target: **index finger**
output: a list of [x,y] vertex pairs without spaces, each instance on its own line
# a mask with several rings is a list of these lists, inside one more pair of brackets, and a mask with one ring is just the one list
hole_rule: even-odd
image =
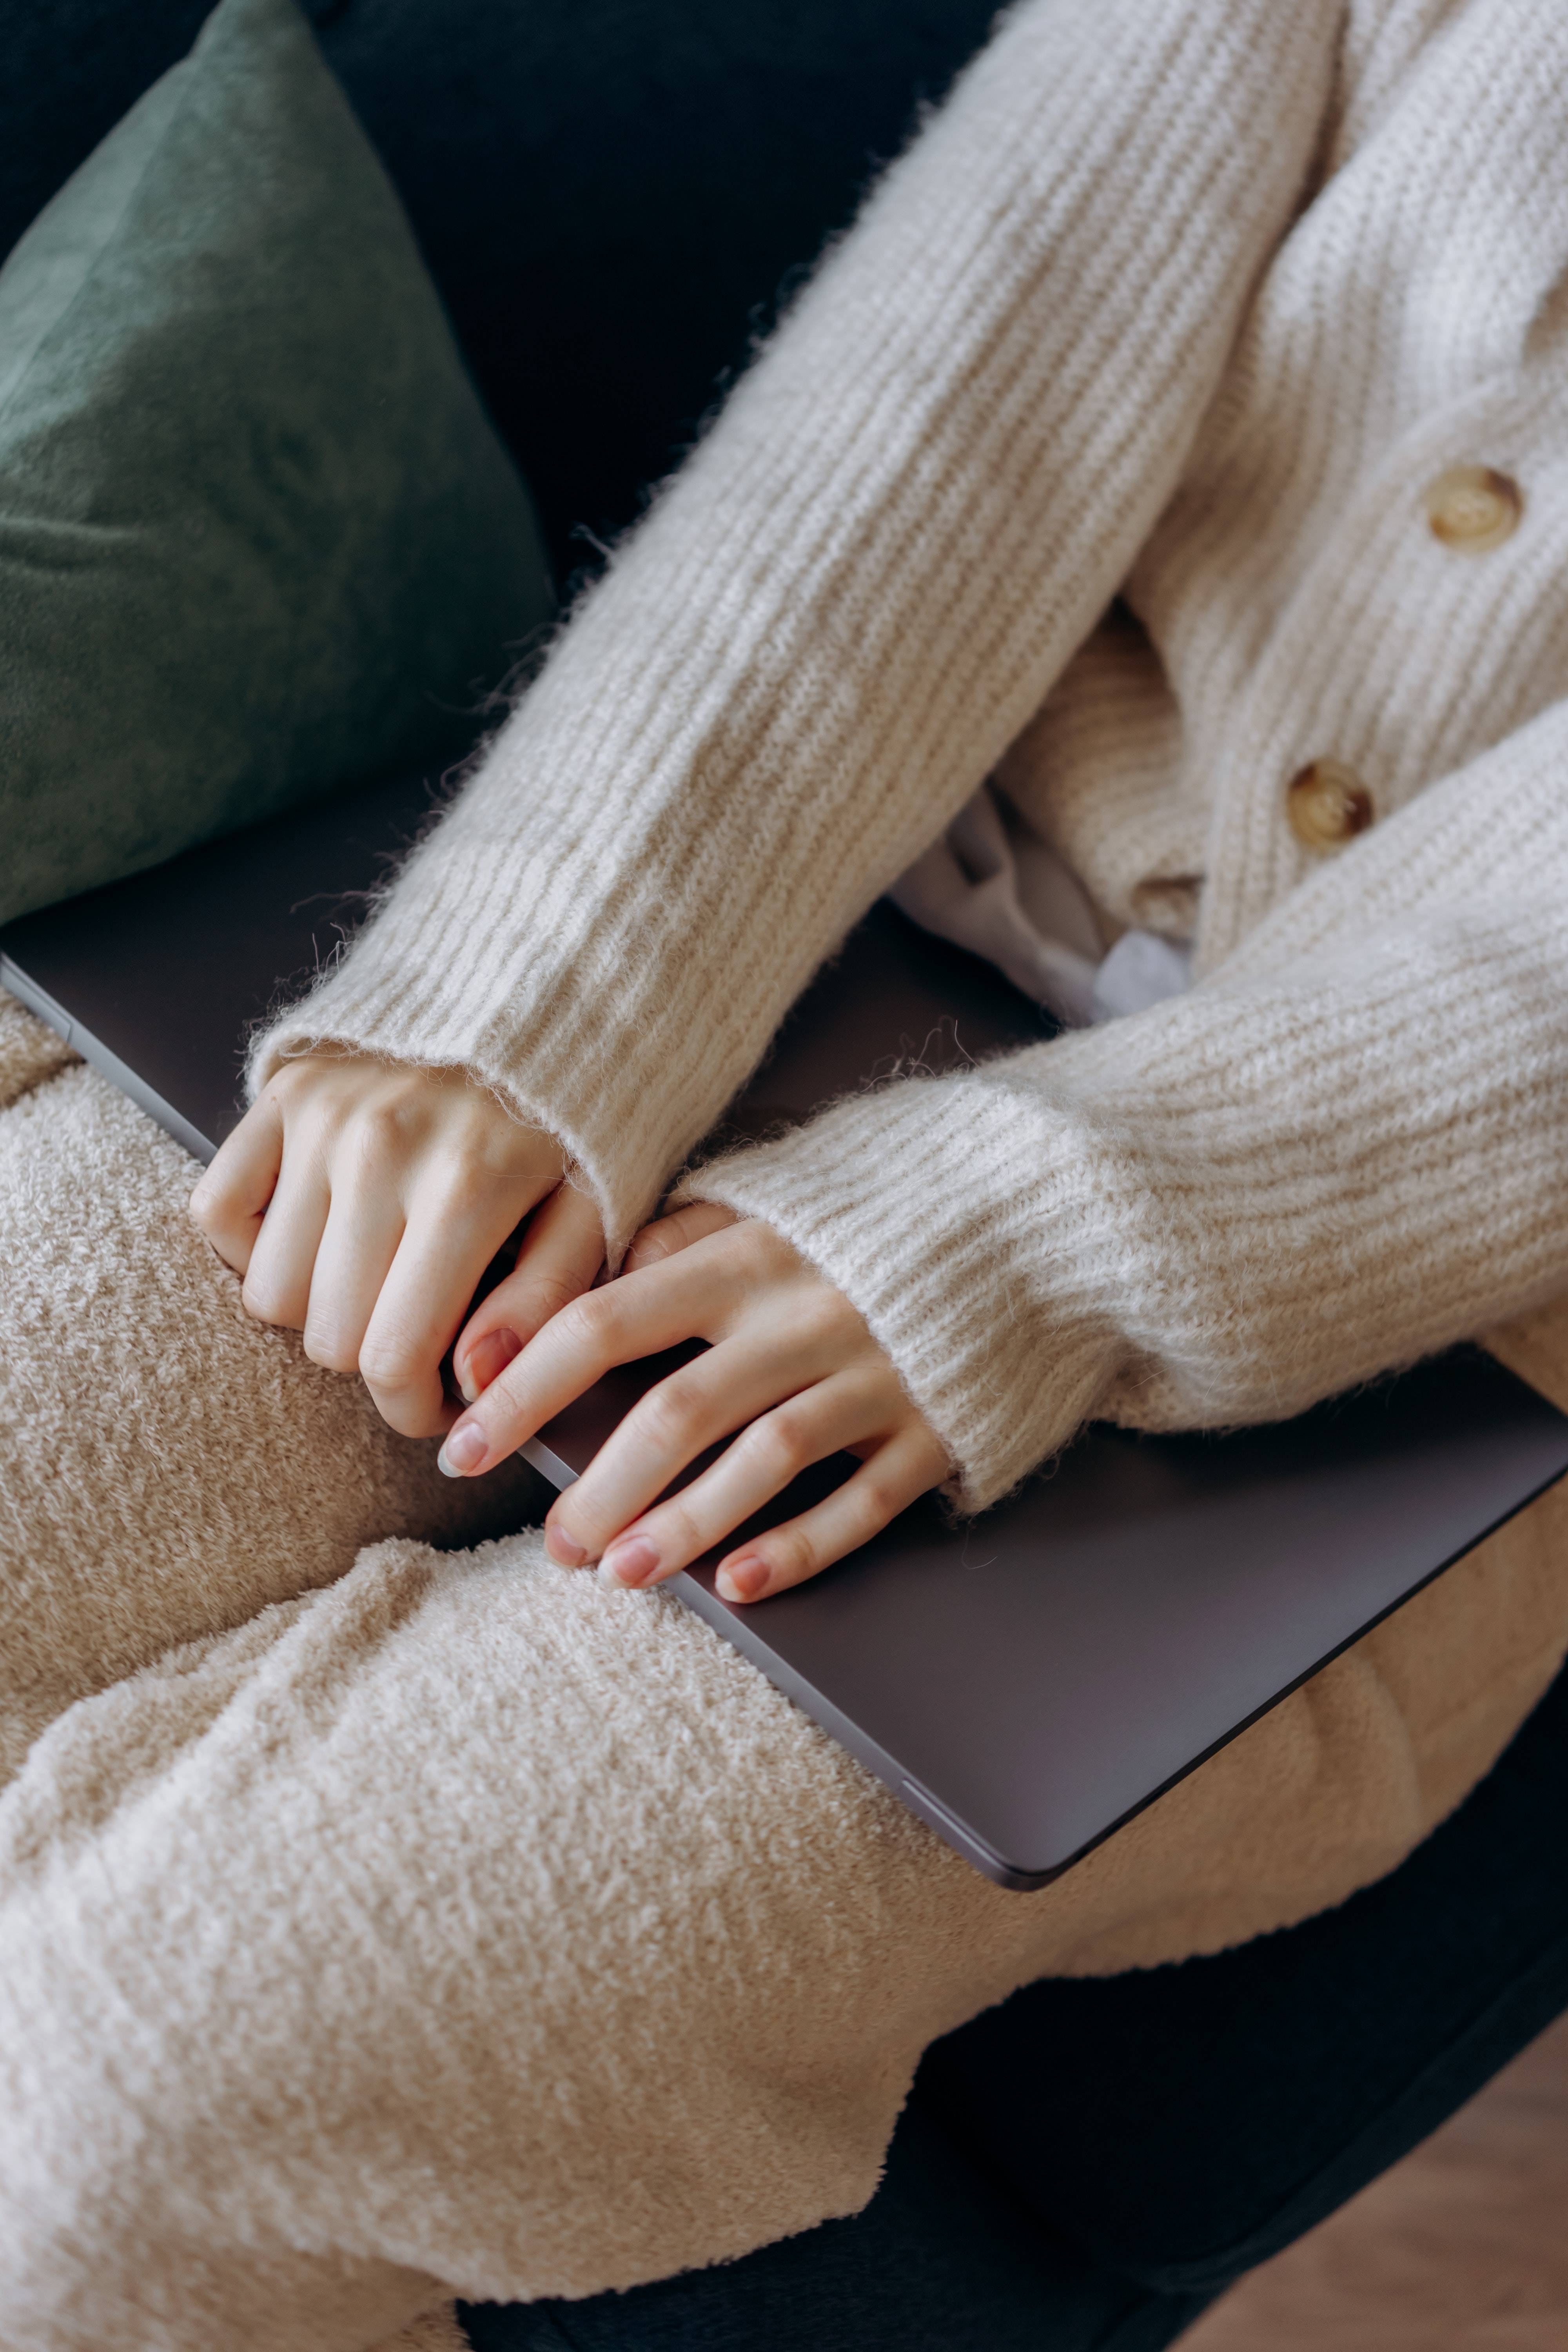
[[243,1276],[247,1271],[267,1208],[276,1188],[282,1160],[283,1127],[280,1108],[269,1094],[254,1104],[219,1150],[190,1196],[189,1208],[194,1221],[228,1265]]
[[645,1270],[661,1263],[703,1238],[737,1222],[737,1213],[715,1203],[695,1201],[644,1226],[635,1234],[623,1261],[623,1273]]
[[427,1188],[419,1194],[374,1305],[358,1352],[358,1367],[384,1419],[405,1435],[428,1435],[444,1427],[450,1416],[442,1382],[441,1361],[462,1328],[479,1280],[518,1221],[521,1196],[505,1191],[474,1202],[465,1188]]
[[515,1265],[471,1313],[453,1349],[453,1369],[464,1399],[471,1403],[552,1317],[593,1286],[604,1261],[604,1235],[598,1209],[592,1200],[564,1181],[533,1213],[525,1228]]
[[447,1475],[473,1475],[503,1459],[613,1367],[663,1352],[685,1340],[714,1337],[729,1302],[729,1285],[710,1257],[695,1247],[663,1265],[630,1275],[575,1299],[552,1317],[449,1431],[438,1461]]

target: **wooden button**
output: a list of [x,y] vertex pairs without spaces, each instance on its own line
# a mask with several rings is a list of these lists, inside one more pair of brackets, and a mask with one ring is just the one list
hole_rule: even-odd
[[1503,543],[1516,529],[1523,511],[1523,496],[1517,483],[1506,473],[1481,466],[1459,466],[1445,470],[1429,487],[1424,499],[1430,530],[1445,546],[1466,552],[1484,552]]
[[1375,814],[1371,794],[1353,771],[1339,761],[1325,757],[1307,764],[1291,780],[1287,790],[1287,815],[1295,836],[1308,848],[1319,852],[1335,849],[1371,825]]

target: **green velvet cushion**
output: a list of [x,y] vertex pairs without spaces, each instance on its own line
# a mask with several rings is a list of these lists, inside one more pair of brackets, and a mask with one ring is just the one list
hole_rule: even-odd
[[291,0],[222,0],[190,56],[153,88],[47,207],[0,271],[0,919],[133,870],[300,799],[455,755],[473,730],[475,703],[550,614],[548,576],[529,496],[483,414],[394,193]]

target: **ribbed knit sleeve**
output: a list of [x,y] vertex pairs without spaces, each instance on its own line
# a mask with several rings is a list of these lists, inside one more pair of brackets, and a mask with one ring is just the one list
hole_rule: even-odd
[[251,1075],[261,1085],[283,1057],[325,1044],[470,1070],[517,1113],[560,1136],[601,1202],[613,1249],[647,1214],[662,1185],[753,1067],[788,1004],[862,910],[942,828],[1028,719],[1112,594],[1172,490],[1217,383],[1249,292],[1300,196],[1326,104],[1340,15],[1335,0],[1032,0],[1016,9],[837,247],[701,445],[584,603],[483,765],[335,972],[259,1043]]
[[1302,887],[1197,989],[1147,1012],[944,1079],[908,1080],[836,1108],[789,1139],[715,1161],[684,1189],[773,1222],[854,1300],[952,1455],[958,1496],[971,1509],[996,1498],[1091,1416],[1150,1429],[1252,1423],[1287,1415],[1333,1391],[1521,1313],[1568,1287],[1568,705],[1562,705],[1427,792]]

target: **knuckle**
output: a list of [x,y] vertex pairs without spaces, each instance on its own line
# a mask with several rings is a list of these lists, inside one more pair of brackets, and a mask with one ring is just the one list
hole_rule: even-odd
[[347,1349],[331,1335],[315,1332],[307,1325],[302,1340],[303,1351],[309,1360],[323,1369],[338,1373],[352,1373],[358,1369],[356,1354],[352,1348]]
[[799,1581],[814,1573],[818,1564],[816,1547],[808,1535],[802,1528],[780,1531],[773,1538],[767,1549],[767,1555],[774,1574],[789,1581]]
[[722,1530],[705,1524],[691,1509],[677,1499],[662,1508],[651,1527],[662,1559],[668,1564],[686,1564],[700,1557],[721,1539]]
[[746,1448],[753,1465],[783,1484],[812,1456],[803,1415],[786,1403],[752,1423],[745,1434]]
[[395,1396],[414,1387],[420,1379],[422,1369],[405,1343],[394,1339],[368,1339],[358,1351],[353,1366],[374,1393]]
[[806,1401],[803,1398],[783,1402],[768,1418],[773,1433],[791,1462],[796,1465],[810,1460],[816,1452],[812,1412]]
[[711,1539],[686,1496],[673,1496],[644,1523],[647,1530],[654,1536],[664,1558],[679,1553],[681,1557],[690,1558],[704,1549]]
[[736,1226],[738,1222],[735,1213],[719,1203],[700,1200],[686,1202],[664,1221],[667,1227],[686,1244],[708,1238]]
[[215,1205],[205,1205],[200,1209],[193,1207],[190,1212],[192,1223],[205,1242],[243,1272],[249,1254],[250,1236],[238,1223],[225,1216]]
[[617,1511],[610,1500],[602,1496],[596,1486],[587,1494],[581,1493],[580,1486],[574,1486],[552,1514],[552,1523],[580,1543],[592,1558],[596,1558],[622,1529],[626,1514]]
[[243,1282],[247,1273],[252,1252],[249,1239],[221,1232],[205,1234],[204,1238],[215,1257]]
[[863,1473],[860,1479],[856,1481],[857,1492],[848,1498],[852,1528],[856,1531],[854,1539],[858,1542],[878,1532],[892,1519],[902,1507],[903,1499],[890,1481],[870,1473]]
[[351,1125],[350,1142],[355,1160],[363,1165],[375,1170],[400,1154],[407,1134],[407,1119],[398,1102],[383,1092],[357,1108]]
[[435,1208],[444,1223],[461,1222],[490,1205],[500,1189],[494,1172],[459,1144],[454,1152],[442,1146],[443,1165],[440,1170],[438,1185],[431,1188]]
[[261,1091],[256,1108],[267,1104],[287,1120],[303,1101],[318,1091],[338,1066],[327,1057],[317,1055],[292,1055],[281,1062]]
[[577,1286],[565,1276],[547,1274],[528,1274],[518,1277],[518,1286],[510,1304],[523,1313],[524,1319],[541,1326],[561,1314],[582,1295]]
[[679,1244],[662,1223],[645,1228],[634,1237],[626,1253],[623,1268],[627,1272],[642,1271],[663,1262],[674,1253]]
[[687,1444],[697,1435],[704,1423],[704,1401],[695,1381],[675,1373],[648,1391],[633,1412],[640,1435],[660,1451]]
[[437,1433],[442,1425],[439,1416],[435,1414],[416,1397],[400,1394],[388,1395],[372,1390],[372,1396],[381,1419],[400,1436],[418,1438]]
[[597,1350],[613,1343],[619,1318],[619,1308],[611,1287],[583,1293],[565,1305],[557,1319],[562,1328],[562,1336],[572,1343]]

